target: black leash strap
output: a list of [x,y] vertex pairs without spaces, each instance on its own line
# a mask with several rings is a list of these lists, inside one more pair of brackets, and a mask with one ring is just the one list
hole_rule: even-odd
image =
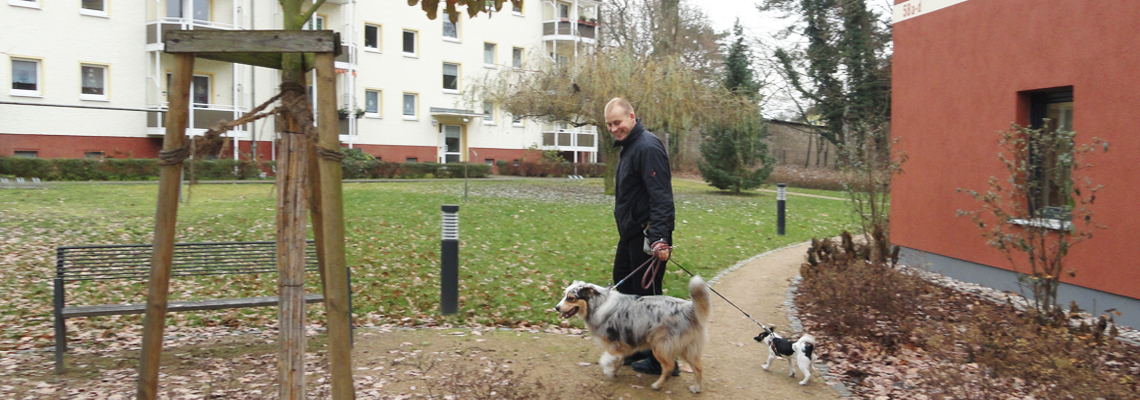
[[[767,331],[767,327],[757,321],[747,313],[726,298],[706,283],[706,287],[711,291],[716,294],[725,301],[731,305],[755,323],[763,328]],[[676,266],[680,268],[691,276],[696,276],[691,272],[689,271],[671,257],[670,257],[669,261],[672,261]]]

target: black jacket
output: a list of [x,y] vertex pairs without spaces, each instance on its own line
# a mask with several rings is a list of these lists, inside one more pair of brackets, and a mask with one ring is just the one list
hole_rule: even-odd
[[652,133],[644,129],[639,119],[625,140],[615,141],[614,147],[622,146],[616,173],[614,215],[619,235],[623,240],[642,233],[648,225],[646,237],[651,245],[660,239],[672,245],[672,233],[674,229],[675,212],[671,182],[671,174],[667,152],[661,141]]

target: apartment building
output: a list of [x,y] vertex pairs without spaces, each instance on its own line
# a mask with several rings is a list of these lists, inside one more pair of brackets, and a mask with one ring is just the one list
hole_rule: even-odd
[[[357,149],[391,162],[486,162],[520,159],[530,147],[561,151],[569,161],[595,162],[599,139],[595,127],[571,128],[563,124],[545,124],[513,117],[495,104],[465,95],[470,85],[510,68],[532,68],[543,62],[565,62],[594,49],[600,29],[597,24],[598,2],[591,0],[529,0],[516,9],[507,3],[502,10],[451,23],[444,14],[431,21],[420,8],[401,1],[327,0],[305,27],[339,31],[343,51],[336,61],[341,145]],[[0,90],[0,156],[55,158],[156,158],[165,130],[166,93],[174,58],[163,52],[163,34],[172,30],[219,30],[283,29],[282,13],[276,0],[79,0],[64,2],[44,0],[9,0],[0,6],[0,78],[8,90]],[[189,135],[200,135],[221,120],[234,120],[279,92],[279,71],[231,63],[199,59],[195,62]],[[229,132],[232,144],[221,157],[236,157],[256,153],[259,159],[274,159],[275,129],[268,118]]]

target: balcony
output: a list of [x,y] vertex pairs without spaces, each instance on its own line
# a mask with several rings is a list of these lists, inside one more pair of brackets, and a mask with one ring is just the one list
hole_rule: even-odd
[[581,41],[587,43],[595,43],[598,28],[597,24],[579,20],[574,21],[567,18],[545,21],[543,23],[543,40],[564,40]]
[[[246,107],[240,107],[229,105],[207,104],[194,104],[190,109],[189,126],[185,134],[191,137],[203,135],[208,129],[216,126],[219,122],[236,120],[250,110]],[[152,137],[163,136],[166,131],[166,106],[147,113],[147,134]],[[250,133],[246,125],[241,125],[223,135],[231,138],[250,139]]]
[[147,47],[147,51],[159,51],[163,50],[163,37],[165,33],[174,30],[234,30],[245,29],[243,27],[228,23],[187,18],[162,17],[155,21],[148,22],[146,27]]
[[592,152],[597,150],[597,138],[596,127],[580,127],[569,129],[559,129],[552,131],[544,131],[542,145],[545,150],[571,151],[579,151]]

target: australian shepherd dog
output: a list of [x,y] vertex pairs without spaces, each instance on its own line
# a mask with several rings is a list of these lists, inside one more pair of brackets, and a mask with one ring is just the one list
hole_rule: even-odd
[[597,285],[576,281],[566,288],[564,297],[554,308],[564,318],[570,318],[576,315],[583,319],[587,328],[605,350],[599,361],[605,375],[611,379],[622,365],[623,358],[639,351],[650,350],[663,368],[660,377],[651,387],[659,390],[677,366],[675,360],[680,359],[692,366],[696,383],[688,388],[692,393],[699,393],[701,389],[702,368],[700,360],[703,348],[707,340],[707,328],[710,312],[710,292],[704,281],[699,277],[694,276],[689,283],[691,301],[668,296],[636,296],[623,294]]
[[811,370],[815,341],[814,337],[806,334],[796,341],[780,337],[775,332],[775,326],[765,328],[754,340],[764,344],[769,349],[767,362],[762,367],[766,372],[769,368],[772,360],[778,356],[787,358],[789,365],[789,377],[795,377],[795,363],[805,375],[799,385],[805,385],[811,377]]

